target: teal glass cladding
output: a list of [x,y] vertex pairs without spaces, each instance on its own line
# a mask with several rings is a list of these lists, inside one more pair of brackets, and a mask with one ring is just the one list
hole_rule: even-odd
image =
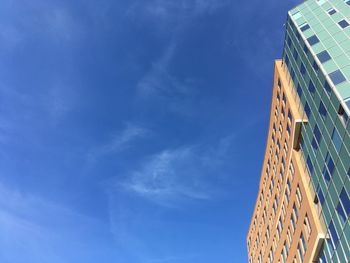
[[299,108],[306,116],[309,122],[302,124],[300,146],[305,162],[305,168],[310,176],[310,182],[315,192],[315,203],[319,208],[319,216],[322,217],[328,232],[327,238],[323,244],[318,256],[318,262],[350,262],[350,153],[350,51],[350,1],[336,0],[329,1],[323,0],[307,0],[289,12],[286,25],[286,33],[283,54],[283,65],[287,68],[296,93],[299,98]]

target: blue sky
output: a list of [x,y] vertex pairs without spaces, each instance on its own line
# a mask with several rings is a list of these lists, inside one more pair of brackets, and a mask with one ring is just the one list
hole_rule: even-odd
[[281,57],[286,11],[298,3],[294,1],[168,0],[85,0],[67,1],[41,0],[23,1],[3,0],[0,15],[0,259],[2,263],[30,263],[111,262],[130,263],[247,262],[245,239],[256,196],[267,131],[274,59]]

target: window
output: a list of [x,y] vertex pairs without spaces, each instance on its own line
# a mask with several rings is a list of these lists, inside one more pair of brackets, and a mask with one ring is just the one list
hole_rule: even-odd
[[321,186],[318,186],[317,195],[317,197],[321,205],[322,206],[325,200],[322,190],[320,187]]
[[341,220],[343,224],[345,223],[350,212],[350,202],[349,197],[347,193],[344,188],[343,189],[341,192],[338,205],[337,205],[336,209]]
[[297,91],[298,96],[299,94],[299,98],[303,97],[302,96],[302,90],[300,84],[298,84]]
[[332,15],[336,13],[337,11],[333,8],[331,8],[327,11],[329,15]]
[[336,128],[334,128],[332,134],[332,141],[337,151],[338,153],[340,149],[342,144],[342,140]]
[[348,5],[350,5],[350,0],[345,0],[344,2]]
[[303,32],[310,28],[311,27],[307,24],[305,24],[301,26],[300,29],[302,32]]
[[288,206],[289,200],[289,195],[287,190],[286,189],[285,194],[286,203]]
[[299,208],[301,206],[302,198],[302,194],[299,186],[298,184],[296,191],[296,197],[298,204]]
[[305,43],[303,49],[306,55],[308,55],[309,50],[306,44]]
[[289,65],[289,59],[288,55],[285,55],[285,59],[284,59],[287,66]]
[[304,230],[307,236],[307,238],[308,240],[311,233],[311,225],[307,214],[306,213],[303,224],[304,226]]
[[332,81],[334,85],[337,85],[347,80],[345,78],[344,76],[340,70],[337,70],[329,74],[329,76]]
[[318,110],[322,118],[325,119],[327,115],[327,111],[322,101],[320,101],[319,108]]
[[291,215],[291,220],[292,230],[294,233],[295,229],[295,221],[293,215]]
[[291,232],[289,226],[287,231],[287,235],[288,241],[290,246],[292,242],[292,237]]
[[306,71],[305,67],[303,63],[301,63],[300,72],[303,76],[306,72]]
[[299,256],[300,262],[303,262],[303,254],[300,248],[300,244],[298,244],[297,251]]
[[326,81],[325,80],[324,89],[328,92],[326,93],[330,93],[331,92],[331,88],[328,82]]
[[282,99],[284,103],[285,105],[286,103],[286,97],[284,91],[282,95]]
[[296,47],[293,52],[293,56],[296,62],[298,59],[298,53]]
[[311,46],[312,46],[318,43],[319,41],[318,37],[316,35],[312,35],[312,36],[307,39],[307,40],[310,45]]
[[321,138],[321,133],[317,125],[316,123],[313,131],[314,136],[313,137],[312,143],[311,143],[314,149],[317,150],[320,143],[322,136]]
[[329,182],[335,168],[334,163],[329,153],[327,153],[325,160],[325,164],[322,173],[323,175],[325,180],[328,182]]
[[339,105],[338,114],[340,115],[341,119],[346,126],[347,120],[348,122],[349,117],[342,106],[343,105]]
[[291,47],[291,39],[289,35],[287,37],[287,42],[289,47]]
[[286,128],[288,139],[290,137],[290,133],[291,133],[289,124],[288,123]]
[[310,80],[308,89],[309,89],[310,92],[312,96],[314,95],[315,91],[315,87],[312,81]]
[[317,56],[319,60],[322,64],[326,62],[332,58],[330,57],[329,53],[325,50],[323,51],[318,54],[317,55]]
[[281,87],[281,82],[279,78],[278,79],[277,83],[278,89],[279,91]]
[[309,119],[310,117],[311,109],[310,108],[307,102],[306,101],[304,109],[306,114]]
[[288,112],[288,121],[291,122],[292,122],[293,118],[292,119],[292,115],[289,109]]
[[302,248],[303,254],[305,253],[306,249],[307,249],[306,244],[303,233],[301,233],[300,239],[300,243]]
[[328,227],[330,236],[331,238],[331,244],[334,250],[335,248],[336,250],[337,243],[338,245],[339,237],[336,231],[335,227],[333,223],[333,221],[331,221]]
[[345,28],[349,26],[349,23],[344,19],[340,21],[339,20],[338,24],[340,27],[344,29]]
[[313,172],[313,165],[311,161],[310,156],[308,156],[307,159],[306,163],[310,174],[310,176]]
[[295,217],[295,221],[299,220],[298,219],[298,212],[295,204],[293,204],[293,216]]
[[291,70],[291,77],[294,82],[295,80],[295,72],[293,68]]

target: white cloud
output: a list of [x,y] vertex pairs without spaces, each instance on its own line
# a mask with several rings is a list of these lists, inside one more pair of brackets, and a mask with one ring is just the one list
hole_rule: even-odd
[[224,175],[219,175],[215,172],[226,161],[227,155],[233,143],[233,135],[222,139],[215,145],[181,147],[176,149],[170,149],[164,150],[148,158],[139,168],[129,172],[126,176],[126,180],[119,184],[126,190],[150,201],[165,206],[172,206],[180,202],[188,200],[196,201],[203,201],[212,199],[217,193],[216,185],[211,183],[214,181],[220,181]]
[[137,85],[137,88],[141,96],[146,97],[154,95],[163,96],[169,96],[179,94],[183,95],[189,92],[189,87],[170,73],[168,68],[170,64],[176,50],[176,43],[170,43],[158,60],[153,63],[151,67]]
[[98,161],[96,160],[103,156],[111,154],[115,154],[120,152],[129,148],[134,141],[138,139],[143,138],[150,135],[151,131],[145,128],[136,125],[129,122],[124,129],[116,134],[111,140],[104,144],[92,149],[88,154],[88,158],[90,162]]

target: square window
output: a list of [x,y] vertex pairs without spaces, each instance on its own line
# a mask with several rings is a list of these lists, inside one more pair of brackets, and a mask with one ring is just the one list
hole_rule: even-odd
[[334,85],[337,85],[347,80],[345,78],[344,76],[340,70],[337,70],[329,74],[329,76],[332,81]]
[[338,24],[340,27],[344,29],[345,28],[349,26],[349,23],[344,19],[340,21],[339,20]]
[[301,26],[300,29],[302,32],[303,32],[310,28],[311,27],[307,24],[305,24]]
[[319,41],[318,37],[315,35],[312,36],[307,39],[308,43],[312,46],[318,43]]
[[331,59],[330,55],[329,54],[325,49],[324,51],[323,51],[318,54],[317,55],[318,58],[321,63],[323,63]]

